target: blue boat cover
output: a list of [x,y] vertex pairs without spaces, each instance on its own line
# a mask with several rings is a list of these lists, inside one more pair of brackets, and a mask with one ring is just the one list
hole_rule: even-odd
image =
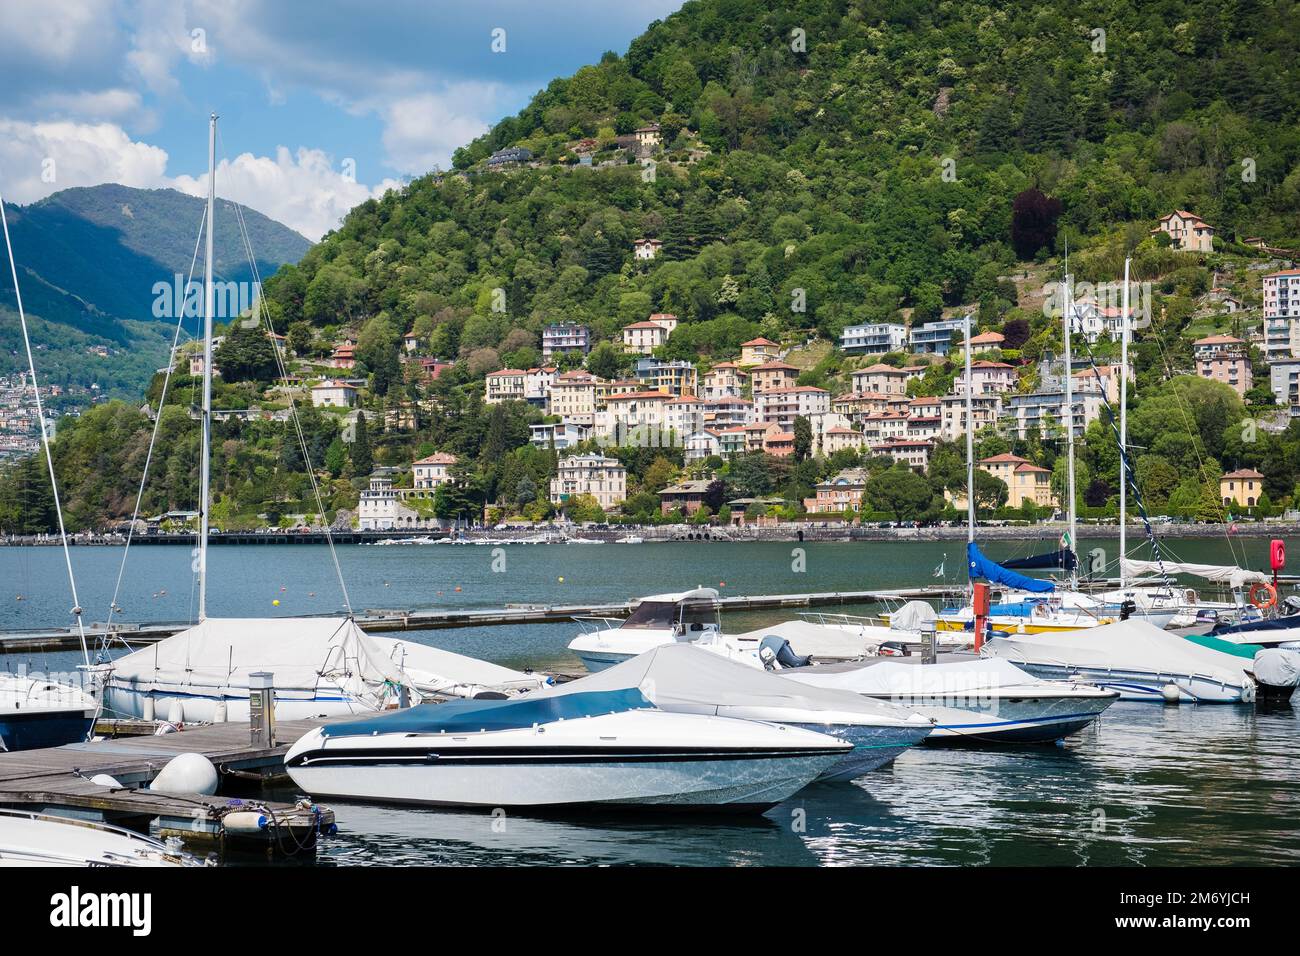
[[968,567],[969,575],[972,579],[983,578],[993,583],[1034,593],[1045,593],[1055,591],[1055,582],[1028,577],[1004,568],[983,555],[975,542],[969,542],[967,546]]
[[1070,549],[1061,549],[1056,551],[1003,561],[1000,565],[1005,569],[1029,570],[1036,569],[1062,569],[1068,571],[1074,570],[1078,564],[1074,552]]
[[326,725],[322,731],[325,737],[359,736],[396,733],[406,734],[463,733],[524,728],[563,719],[572,719],[653,707],[652,703],[635,687],[616,690],[517,698],[506,700],[460,700],[437,704],[426,704],[360,720]]

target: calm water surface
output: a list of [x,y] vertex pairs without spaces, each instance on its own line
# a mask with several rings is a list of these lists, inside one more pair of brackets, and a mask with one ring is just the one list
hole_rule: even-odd
[[[996,750],[918,749],[850,785],[815,785],[757,820],[612,817],[559,820],[334,804],[341,832],[321,846],[321,863],[812,865],[865,864],[1148,865],[1279,864],[1300,861],[1300,773],[1295,756],[1299,716],[1294,705],[1194,707],[1119,703],[1095,727],[1060,746]],[[340,556],[354,607],[491,607],[510,602],[569,603],[619,600],[704,584],[733,595],[878,588],[931,583],[940,563],[951,583],[964,578],[963,542],[874,542],[511,546],[504,549],[505,571],[494,571],[492,547],[341,547]],[[337,612],[343,600],[324,546],[216,546],[210,552],[209,608],[215,616],[262,616]],[[60,551],[52,548],[0,549],[0,630],[68,623],[70,602]],[[131,554],[119,599],[128,621],[192,618],[194,598],[189,552],[181,547],[139,546]],[[410,636],[447,649],[517,666],[577,666],[566,649],[574,624],[429,631]],[[121,561],[120,548],[83,548],[72,553],[86,619],[104,620]],[[1183,560],[1227,563],[1230,544],[1222,539],[1166,543]],[[1233,541],[1237,562],[1264,568],[1267,540]],[[788,611],[727,615],[727,629],[745,630],[789,616]],[[995,559],[1040,549],[1032,543],[990,542],[984,550]],[[31,657],[30,667],[59,668],[72,662],[69,654]],[[1114,541],[1082,542],[1082,546],[1113,549]]]

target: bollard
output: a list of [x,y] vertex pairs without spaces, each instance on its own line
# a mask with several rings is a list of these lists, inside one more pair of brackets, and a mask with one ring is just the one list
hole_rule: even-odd
[[929,627],[921,632],[922,642],[922,663],[932,664],[937,662],[937,646],[938,644],[936,628],[931,624]]
[[249,676],[250,743],[255,747],[275,747],[275,729],[273,672],[252,672]]

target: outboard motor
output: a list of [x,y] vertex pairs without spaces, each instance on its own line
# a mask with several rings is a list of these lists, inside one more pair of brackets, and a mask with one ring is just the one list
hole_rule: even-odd
[[911,656],[910,650],[906,643],[899,641],[890,640],[881,643],[877,650],[877,655],[883,657],[906,657]]
[[1135,601],[1131,599],[1125,599],[1120,606],[1120,620],[1127,620],[1135,613],[1137,609]]
[[1292,595],[1284,599],[1282,603],[1284,608],[1282,616],[1288,616],[1300,614],[1300,596]]
[[788,641],[777,635],[767,635],[761,639],[759,647],[759,655],[764,664],[768,669],[768,656],[783,668],[805,667],[811,664],[813,656],[802,656],[795,654]]

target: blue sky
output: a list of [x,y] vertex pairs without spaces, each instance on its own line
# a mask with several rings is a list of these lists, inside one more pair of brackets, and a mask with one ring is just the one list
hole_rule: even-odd
[[[221,115],[217,191],[273,216],[316,240],[353,205],[409,177],[449,163],[451,152],[500,118],[516,111],[554,76],[567,75],[611,49],[619,52],[650,23],[677,9],[683,0],[476,0],[472,3],[425,0],[3,0],[0,4],[0,189],[7,200],[28,203],[63,188],[111,181],[143,187],[169,186],[198,194],[206,190],[206,116],[213,109]],[[504,30],[505,52],[493,52],[493,30]]]

